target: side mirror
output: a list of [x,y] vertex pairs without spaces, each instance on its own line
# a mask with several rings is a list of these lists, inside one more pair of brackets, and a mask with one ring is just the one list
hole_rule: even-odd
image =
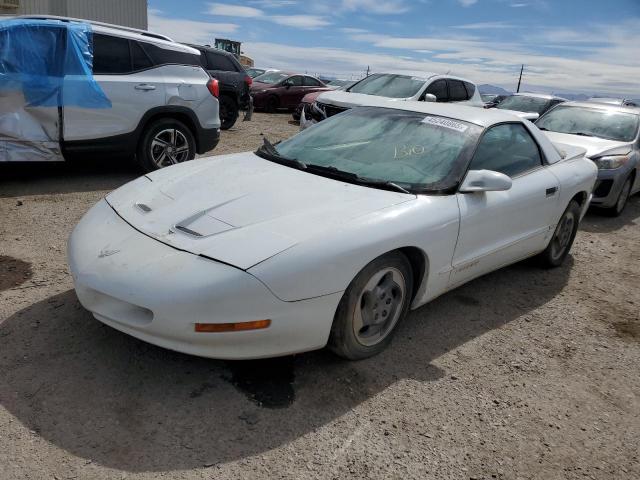
[[426,95],[425,93],[424,101],[427,102],[437,102],[437,98],[434,94],[428,93]]
[[509,190],[512,186],[512,179],[507,175],[495,171],[485,170],[469,170],[459,190],[463,193],[498,191],[504,191]]

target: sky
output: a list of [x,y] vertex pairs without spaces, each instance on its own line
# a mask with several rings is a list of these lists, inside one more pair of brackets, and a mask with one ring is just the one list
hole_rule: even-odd
[[515,91],[521,64],[525,65],[522,90],[550,93],[614,94],[640,99],[640,0],[269,0],[231,0],[219,3],[197,0],[149,0],[149,29],[168,35],[178,41],[212,44],[215,37],[229,38],[243,42],[242,49],[259,67],[277,68],[344,78],[361,78],[369,67],[371,72],[400,71],[415,74],[423,72],[448,73],[470,79],[477,84],[491,84]]

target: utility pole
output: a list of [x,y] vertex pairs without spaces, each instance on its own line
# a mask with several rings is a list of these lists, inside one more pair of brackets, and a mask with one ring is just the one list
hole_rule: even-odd
[[517,93],[519,93],[521,84],[522,77],[524,65],[522,64],[517,89]]

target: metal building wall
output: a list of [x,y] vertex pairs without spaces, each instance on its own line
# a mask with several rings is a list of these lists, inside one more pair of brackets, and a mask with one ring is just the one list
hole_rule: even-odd
[[147,29],[148,25],[147,12],[147,0],[19,0],[20,5],[17,11],[2,11],[2,13],[29,14],[42,14],[74,17],[116,24],[143,29]]

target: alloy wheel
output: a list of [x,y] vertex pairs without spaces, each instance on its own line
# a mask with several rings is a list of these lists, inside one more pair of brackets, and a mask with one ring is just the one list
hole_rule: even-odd
[[187,139],[181,131],[174,128],[162,130],[155,135],[150,146],[150,156],[153,162],[158,168],[162,168],[171,165],[183,162],[189,158],[190,151]]

